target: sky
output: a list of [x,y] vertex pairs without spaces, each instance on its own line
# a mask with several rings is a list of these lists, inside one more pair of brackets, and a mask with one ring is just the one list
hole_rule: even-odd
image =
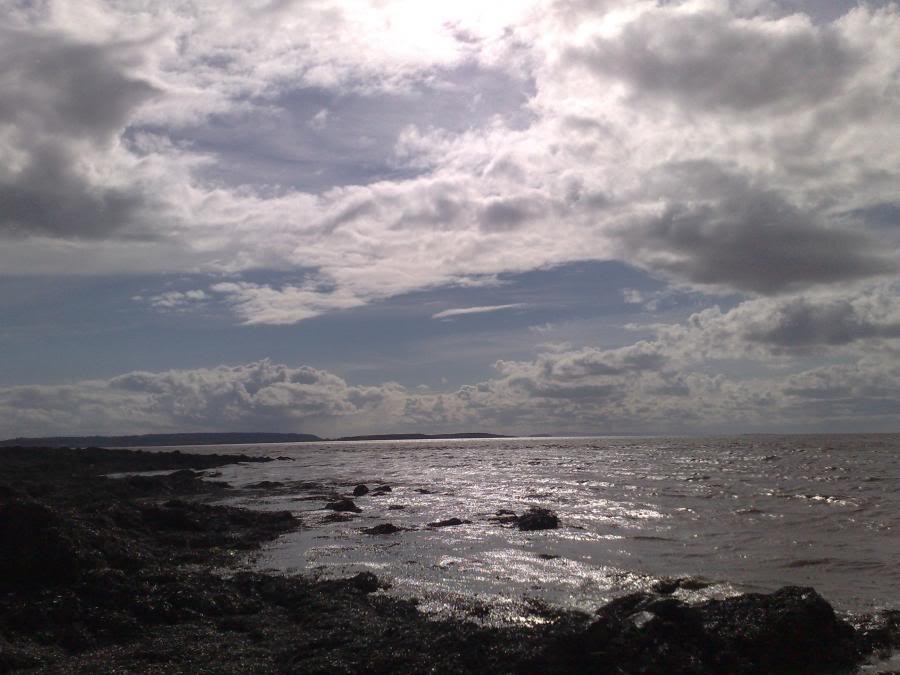
[[516,434],[614,434],[899,431],[900,419],[900,9],[897,3],[824,0],[240,0],[0,0],[0,437],[207,431],[282,431],[334,436],[366,433],[480,431]]

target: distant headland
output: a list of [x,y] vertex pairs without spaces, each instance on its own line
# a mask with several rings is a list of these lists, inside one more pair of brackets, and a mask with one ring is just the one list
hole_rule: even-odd
[[257,432],[201,433],[146,434],[142,435],[100,436],[66,436],[31,438],[21,437],[0,441],[0,447],[131,447],[251,444],[323,442],[338,441],[367,441],[469,439],[490,438],[505,438],[509,436],[487,433],[477,433],[423,434],[417,433],[350,436],[329,439],[310,434]]

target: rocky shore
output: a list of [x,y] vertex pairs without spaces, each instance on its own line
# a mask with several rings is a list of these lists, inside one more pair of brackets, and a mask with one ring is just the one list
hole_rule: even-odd
[[[285,672],[336,673],[502,672],[689,673],[848,673],[872,654],[900,646],[900,614],[889,611],[858,625],[846,624],[812,588],[788,587],[770,595],[747,595],[688,606],[673,596],[681,581],[674,579],[658,584],[655,591],[624,596],[588,615],[535,606],[535,625],[507,628],[488,627],[471,622],[427,619],[414,604],[380,592],[386,584],[369,573],[336,582],[235,571],[231,563],[278,535],[304,526],[288,512],[258,512],[209,504],[233,491],[203,472],[234,462],[271,461],[260,458],[93,449],[79,450],[0,448],[0,672]],[[534,511],[519,518],[521,527],[553,527],[550,514]],[[107,477],[114,473],[172,470],[165,475]],[[457,525],[450,519],[431,524],[434,528]]]

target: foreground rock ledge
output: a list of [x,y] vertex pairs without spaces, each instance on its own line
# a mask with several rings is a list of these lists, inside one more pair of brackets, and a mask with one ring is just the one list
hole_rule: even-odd
[[[844,623],[813,589],[789,587],[769,595],[746,595],[689,607],[665,593],[640,593],[623,597],[599,609],[595,616],[545,610],[546,623],[532,628],[489,628],[463,621],[429,620],[412,603],[375,592],[384,585],[370,573],[335,582],[222,570],[235,555],[300,525],[290,514],[254,512],[200,503],[207,496],[221,497],[230,487],[201,480],[192,470],[220,466],[236,458],[158,454],[151,457],[124,451],[41,452],[0,450],[0,672],[313,672],[348,673],[488,672],[703,673],[845,673],[870,653],[897,643],[899,614],[889,612],[863,632]],[[183,469],[169,476],[110,479],[100,476],[115,471],[173,468]]]

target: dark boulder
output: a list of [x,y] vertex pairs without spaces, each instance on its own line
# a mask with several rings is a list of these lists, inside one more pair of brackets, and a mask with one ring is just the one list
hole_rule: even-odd
[[378,590],[382,585],[378,578],[372,572],[361,572],[347,580],[348,584],[354,589],[365,594],[372,593]]
[[363,510],[357,506],[351,499],[340,499],[339,500],[327,503],[325,507],[327,509],[340,512],[350,512],[359,513]]
[[355,497],[360,497],[370,492],[369,488],[364,484],[358,484],[354,489],[352,493]]
[[405,528],[398,527],[390,523],[383,523],[370,528],[364,528],[362,532],[369,535],[384,535],[393,534],[401,531]]
[[584,633],[580,644],[574,647],[582,660],[581,667],[598,672],[658,672],[681,673],[837,673],[852,665],[857,657],[858,649],[852,628],[836,617],[830,605],[811,588],[786,587],[770,595],[750,594],[690,606],[673,597],[639,592],[618,599],[599,609],[597,619]]
[[528,531],[550,529],[554,529],[558,528],[559,522],[557,515],[548,509],[532,507],[516,520],[517,527],[521,530]]
[[[770,595],[748,594],[720,601],[711,601],[702,605],[701,613],[704,627],[722,655],[734,655],[731,662],[735,664],[752,663],[761,670],[771,672],[821,672],[854,662],[855,653],[852,627],[836,617],[831,606],[813,588],[785,587]],[[728,666],[727,659],[722,666]]]
[[392,488],[386,485],[382,485],[374,488],[371,492],[371,496],[380,496],[392,492]]

